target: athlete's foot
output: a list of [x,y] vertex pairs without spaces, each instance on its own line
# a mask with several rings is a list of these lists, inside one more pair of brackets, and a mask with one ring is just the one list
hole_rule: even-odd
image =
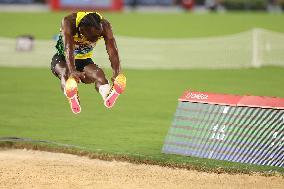
[[77,83],[75,79],[73,78],[69,78],[66,82],[65,89],[65,93],[70,105],[71,109],[74,114],[77,114],[81,112],[81,108],[80,103],[78,92]]
[[120,74],[115,78],[113,86],[110,92],[104,101],[104,105],[108,108],[112,108],[114,105],[116,101],[120,94],[122,94],[124,92],[126,85],[126,77],[122,74]]

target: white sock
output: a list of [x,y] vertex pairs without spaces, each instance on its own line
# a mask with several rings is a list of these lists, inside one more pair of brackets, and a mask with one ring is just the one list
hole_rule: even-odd
[[110,91],[111,88],[109,84],[103,84],[105,85],[101,85],[99,88],[99,92],[101,95],[103,99],[104,100],[105,100],[107,96]]
[[65,87],[64,86],[63,92],[65,96],[67,96]]

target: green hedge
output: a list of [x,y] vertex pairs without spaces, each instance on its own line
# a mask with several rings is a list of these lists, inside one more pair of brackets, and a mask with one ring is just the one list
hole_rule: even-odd
[[228,9],[248,9],[261,10],[266,9],[267,4],[267,0],[223,0],[223,5]]

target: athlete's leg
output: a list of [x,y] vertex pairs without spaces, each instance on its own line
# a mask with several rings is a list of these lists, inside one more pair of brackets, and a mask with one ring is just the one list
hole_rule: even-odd
[[52,59],[51,66],[51,70],[54,75],[61,80],[61,88],[64,93],[65,87],[65,85],[68,78],[67,67],[66,63],[65,58],[63,55],[59,55],[55,54]]
[[95,64],[89,64],[85,66],[83,70],[85,73],[85,79],[84,79],[81,81],[88,84],[93,83],[95,83],[95,89],[101,94],[103,99],[105,99],[110,91],[111,88],[109,83],[107,79],[106,78],[104,71]]
[[95,64],[89,64],[85,66],[83,70],[85,74],[85,77],[82,81],[87,84],[94,83],[95,83],[95,87],[98,92],[101,85],[108,84],[108,81],[105,76],[104,71]]
[[85,72],[85,79],[82,81],[85,83],[95,83],[95,87],[96,89],[101,95],[104,101],[104,105],[108,108],[111,108],[115,103],[119,95],[124,91],[126,83],[126,78],[121,74],[115,79],[113,87],[111,87],[108,81],[105,76],[104,71],[95,64],[89,64],[84,67],[83,71]]
[[68,75],[66,61],[64,56],[62,55],[57,55],[57,54],[53,56],[51,64],[51,69],[53,74],[60,79],[61,87],[61,88],[68,100],[71,108],[72,112],[76,114],[81,112],[81,107],[80,105],[78,91],[77,86],[77,82],[73,79],[68,79]]

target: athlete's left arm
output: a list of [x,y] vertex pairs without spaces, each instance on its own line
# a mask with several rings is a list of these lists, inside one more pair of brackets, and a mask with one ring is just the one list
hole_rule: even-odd
[[113,73],[112,81],[114,81],[115,77],[119,74],[121,69],[120,66],[120,62],[119,58],[118,49],[116,43],[116,41],[113,34],[111,25],[107,20],[103,19],[102,21],[103,31],[103,35],[105,42],[107,52],[109,56],[109,60],[110,60]]

